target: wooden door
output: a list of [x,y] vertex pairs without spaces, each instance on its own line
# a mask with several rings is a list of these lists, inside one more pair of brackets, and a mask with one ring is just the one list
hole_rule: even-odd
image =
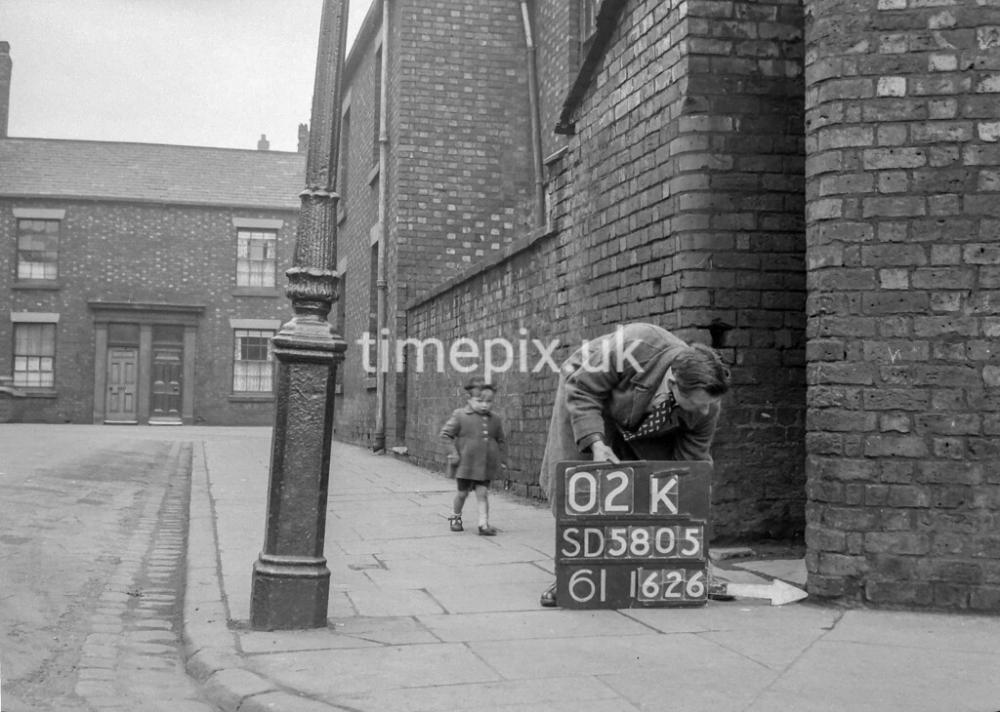
[[136,399],[137,389],[137,371],[138,357],[137,350],[133,348],[112,348],[108,350],[107,375],[107,394],[105,408],[105,422],[137,423]]
[[152,368],[152,392],[150,420],[162,422],[181,422],[182,404],[182,350],[178,348],[162,348],[154,348]]

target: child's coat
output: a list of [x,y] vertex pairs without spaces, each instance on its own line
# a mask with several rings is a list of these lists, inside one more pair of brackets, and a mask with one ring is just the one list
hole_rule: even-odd
[[506,444],[504,432],[500,418],[491,412],[482,414],[476,413],[471,407],[467,406],[455,410],[442,428],[441,436],[449,440],[454,439],[454,444],[460,456],[460,460],[454,472],[455,477],[484,482],[494,479],[499,473],[501,464],[506,464]]

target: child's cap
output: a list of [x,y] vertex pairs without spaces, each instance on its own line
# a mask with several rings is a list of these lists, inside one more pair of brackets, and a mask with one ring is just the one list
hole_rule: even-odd
[[464,389],[468,392],[485,388],[495,391],[496,390],[493,384],[488,382],[481,376],[472,376],[467,382]]

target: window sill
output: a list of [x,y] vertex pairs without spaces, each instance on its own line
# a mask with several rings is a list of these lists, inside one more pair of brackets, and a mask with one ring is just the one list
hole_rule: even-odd
[[235,297],[259,297],[276,298],[282,296],[281,290],[276,287],[237,287],[233,289],[232,295]]
[[273,393],[234,393],[229,395],[228,400],[231,402],[269,402],[274,401],[275,397]]
[[21,289],[28,290],[50,290],[54,291],[59,290],[63,287],[60,282],[56,280],[36,280],[27,279],[23,280],[15,280],[11,286],[15,290]]
[[14,386],[18,388],[25,398],[53,399],[58,397],[58,393],[55,389],[49,388],[30,387],[22,386]]

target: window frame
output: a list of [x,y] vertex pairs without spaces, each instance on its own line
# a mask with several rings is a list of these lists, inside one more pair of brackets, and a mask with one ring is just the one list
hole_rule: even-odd
[[578,24],[577,28],[579,47],[578,64],[581,64],[588,53],[597,31],[597,20],[600,10],[601,0],[578,0]]
[[[16,216],[15,236],[15,262],[14,269],[16,282],[23,283],[54,284],[58,283],[59,275],[60,248],[62,228],[62,218],[30,216]],[[28,223],[42,223],[48,225],[54,224],[54,249],[47,245],[45,249],[41,250],[42,254],[54,253],[54,258],[49,260],[26,260],[23,253],[40,251],[36,250],[28,250],[22,247],[22,238],[37,234],[48,235],[47,229],[40,233],[26,231],[23,226]],[[43,275],[31,274],[22,274],[22,268],[26,265],[42,265]],[[53,270],[51,275],[43,274],[47,265],[52,265]]]
[[[274,396],[275,389],[276,360],[274,356],[272,339],[277,333],[275,329],[269,328],[251,328],[241,327],[233,327],[233,347],[231,393],[237,396]],[[241,358],[246,352],[244,348],[244,339],[265,339],[266,359],[255,359]],[[249,379],[263,380],[265,376],[265,371],[268,388],[239,389],[238,385],[246,386]],[[257,364],[258,373],[251,373],[249,368],[247,373],[240,374],[240,364]],[[259,364],[268,364],[268,368],[261,368]]]
[[[278,229],[242,226],[237,226],[236,242],[235,279],[235,287],[242,289],[256,289],[271,290],[277,287],[277,259]],[[252,252],[254,241],[270,245],[270,257],[262,259],[253,259]],[[258,273],[252,268],[256,262],[266,265],[259,273],[265,283],[259,284],[253,283],[253,276]],[[248,241],[246,253],[246,257],[242,256],[242,243],[245,236]],[[249,265],[246,270],[240,271],[241,263]],[[241,275],[246,275],[246,282],[241,282]],[[271,284],[266,284],[268,276]],[[270,270],[265,269],[269,262]]]
[[[56,385],[57,341],[58,335],[57,322],[52,320],[38,321],[33,321],[29,319],[17,319],[12,325],[12,339],[11,343],[12,363],[12,385],[20,389],[39,391],[52,391]],[[19,334],[33,327],[38,328],[41,335],[39,351],[50,345],[51,353],[19,353]],[[39,359],[39,368],[34,370],[27,368],[18,369],[19,359]],[[33,384],[30,378],[18,375],[33,373],[43,374],[43,378]],[[49,362],[48,369],[40,368],[44,359]],[[50,334],[48,340],[50,344],[45,343],[45,334]],[[44,378],[45,373],[49,378]]]
[[349,103],[342,108],[338,153],[338,167],[336,179],[335,190],[338,196],[337,205],[337,217],[338,223],[343,221],[347,214],[347,196],[349,188],[350,172],[350,155],[351,107]]

